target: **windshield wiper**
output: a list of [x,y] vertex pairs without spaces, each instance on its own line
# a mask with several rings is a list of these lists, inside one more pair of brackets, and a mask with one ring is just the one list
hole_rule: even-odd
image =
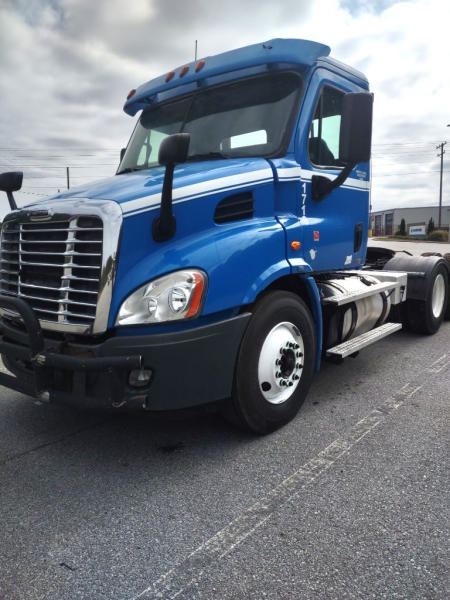
[[229,157],[220,152],[209,152],[207,153],[201,153],[195,154],[188,156],[187,161],[207,160],[212,159],[216,159],[223,158],[221,159],[229,158]]
[[124,174],[133,172],[141,170],[144,170],[141,168],[137,168],[139,167],[132,168],[128,167],[116,173],[116,175]]

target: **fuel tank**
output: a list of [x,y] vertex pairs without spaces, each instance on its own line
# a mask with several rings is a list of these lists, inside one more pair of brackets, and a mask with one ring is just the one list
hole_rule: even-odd
[[[324,305],[324,345],[326,349],[364,333],[385,322],[389,314],[391,306],[390,292],[384,291],[346,303],[340,306]],[[317,282],[322,298],[328,298],[335,296],[356,294],[367,291],[372,286],[380,283],[378,278],[365,274],[358,275],[335,277]]]

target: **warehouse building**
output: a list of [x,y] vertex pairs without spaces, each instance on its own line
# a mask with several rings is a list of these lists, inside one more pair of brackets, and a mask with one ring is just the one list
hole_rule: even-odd
[[[406,231],[408,235],[420,237],[425,237],[427,228],[430,218],[432,218],[437,230],[439,219],[439,209],[436,205],[431,207],[411,207],[388,209],[390,210],[376,211],[371,213],[371,228],[374,236],[387,235],[393,235],[399,229],[402,218],[406,224]],[[450,222],[450,205],[441,206],[441,229],[449,232]]]

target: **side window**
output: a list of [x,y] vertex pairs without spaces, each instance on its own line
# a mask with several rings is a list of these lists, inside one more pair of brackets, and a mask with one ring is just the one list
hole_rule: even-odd
[[311,163],[318,166],[328,167],[333,166],[341,166],[338,159],[339,153],[339,141],[343,93],[329,86],[324,86],[319,97],[311,124],[308,142],[308,153]]

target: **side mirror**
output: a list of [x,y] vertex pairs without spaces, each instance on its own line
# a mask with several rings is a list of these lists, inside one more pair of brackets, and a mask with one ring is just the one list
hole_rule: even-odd
[[177,133],[179,134],[174,134],[167,137],[162,141],[159,149],[158,160],[161,165],[168,165],[185,162],[187,160],[189,147],[190,134],[186,133]]
[[342,100],[342,112],[340,130],[339,160],[345,163],[354,165],[363,162],[369,161],[371,152],[372,123],[373,103],[373,93],[346,93]]
[[175,164],[186,162],[188,155],[190,138],[190,134],[186,133],[179,133],[168,136],[162,141],[159,149],[158,160],[160,164],[166,166],[164,177],[161,199],[160,215],[154,219],[152,226],[153,239],[157,242],[161,242],[166,241],[174,236],[176,231],[176,221],[172,211],[172,195],[173,177]]
[[13,195],[13,192],[20,190],[22,186],[23,176],[23,172],[7,172],[0,175],[0,191],[6,192],[11,209],[12,210],[18,209]]
[[342,111],[340,128],[339,161],[346,165],[339,175],[332,181],[322,176],[312,175],[312,198],[318,202],[327,196],[347,179],[355,166],[359,163],[369,161],[371,153],[372,119],[373,105],[373,93],[346,93],[342,100]]

